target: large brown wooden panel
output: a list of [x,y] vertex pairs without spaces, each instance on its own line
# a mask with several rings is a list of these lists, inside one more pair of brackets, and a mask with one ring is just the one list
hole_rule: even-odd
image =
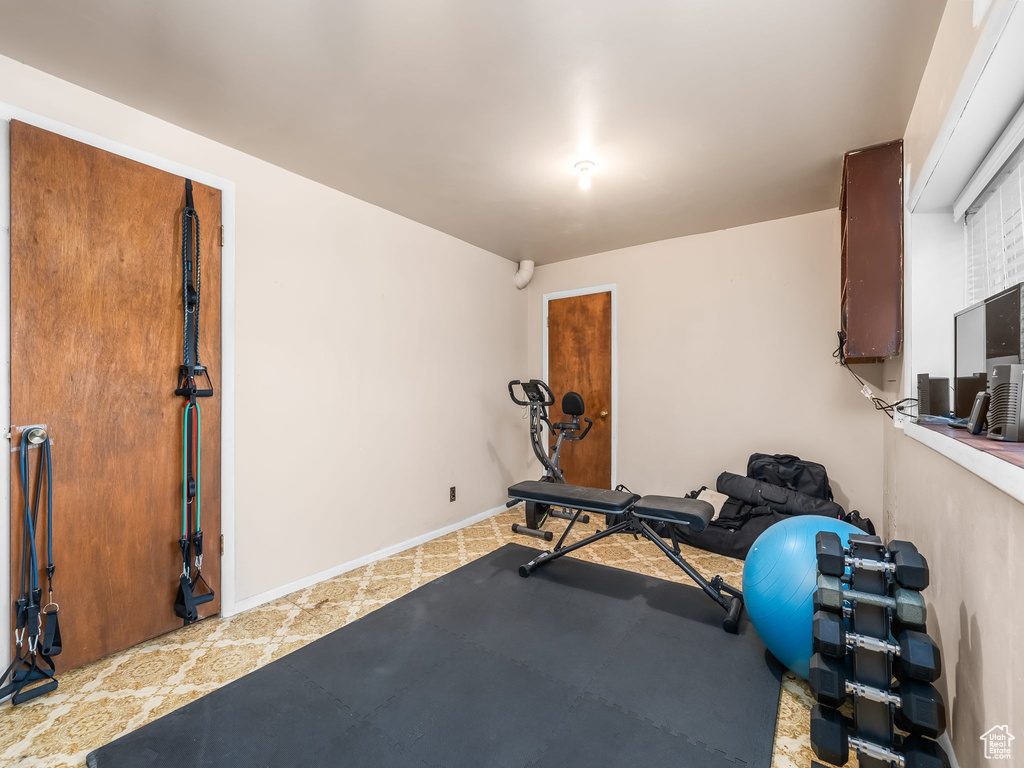
[[556,396],[556,403],[550,410],[551,422],[568,420],[560,409],[562,396],[569,391],[576,391],[583,396],[588,417],[594,421],[593,428],[583,441],[562,443],[561,464],[567,483],[598,488],[609,488],[611,484],[611,292],[603,292],[553,300],[548,302],[548,366],[549,384]]
[[841,198],[841,326],[846,335],[844,353],[849,362],[868,362],[899,354],[902,340],[903,287],[902,272],[903,242],[903,164],[902,141],[896,141],[847,153],[845,157]]
[[[11,121],[11,412],[13,425],[47,423],[53,440],[54,494],[55,599],[59,602],[65,651],[55,659],[61,672],[182,626],[172,609],[181,562],[177,541],[180,534],[183,400],[173,394],[182,354],[182,318],[180,244],[184,179],[17,121]],[[217,385],[221,354],[220,191],[195,184],[195,205],[201,220],[202,292],[200,352]],[[200,400],[203,427],[202,518],[205,540],[204,577],[220,592],[220,396]],[[18,590],[22,498],[15,454],[12,463],[12,588]],[[219,598],[200,608],[204,617],[220,611]]]

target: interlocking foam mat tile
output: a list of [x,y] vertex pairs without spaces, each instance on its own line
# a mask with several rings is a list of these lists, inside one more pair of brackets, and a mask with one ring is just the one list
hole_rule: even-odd
[[459,768],[617,767],[621,766],[770,767],[782,672],[745,620],[735,637],[720,629],[724,612],[697,589],[565,556],[522,579],[516,570],[537,551],[511,543],[400,598],[370,614],[89,754],[91,768],[324,765]]

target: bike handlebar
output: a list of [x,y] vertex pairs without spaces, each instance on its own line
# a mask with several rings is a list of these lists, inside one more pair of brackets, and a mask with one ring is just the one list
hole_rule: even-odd
[[[513,402],[521,406],[529,406],[535,404],[547,407],[554,405],[555,397],[546,383],[537,379],[532,379],[526,382],[519,380],[513,380],[508,383],[508,392]],[[524,400],[517,398],[514,390],[514,386],[518,386],[523,390]]]

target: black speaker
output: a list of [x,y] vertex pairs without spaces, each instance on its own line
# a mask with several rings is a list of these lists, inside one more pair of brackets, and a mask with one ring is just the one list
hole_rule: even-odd
[[983,373],[977,373],[972,376],[962,377],[957,377],[955,381],[954,416],[961,418],[969,418],[978,394],[987,390],[987,376]]
[[987,416],[989,439],[1016,442],[1024,441],[1024,365],[1016,364],[1003,364],[994,366],[991,370],[991,383],[992,387]]
[[917,378],[918,400],[918,415],[932,415],[948,417],[950,412],[949,379],[945,377],[931,377],[927,374],[918,374]]
[[979,435],[983,430],[987,428],[987,416],[990,397],[987,392],[980,392],[976,397],[968,423],[968,431],[974,435]]

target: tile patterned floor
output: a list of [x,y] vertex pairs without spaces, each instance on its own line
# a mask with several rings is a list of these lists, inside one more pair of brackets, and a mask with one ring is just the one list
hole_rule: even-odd
[[[59,691],[18,707],[0,705],[0,766],[34,768],[84,765],[87,752],[137,728],[360,617],[422,585],[509,542],[533,545],[533,540],[511,533],[510,523],[522,520],[520,507],[228,619],[215,618],[187,627],[61,676]],[[787,673],[783,683],[772,768],[807,768],[813,756],[809,747],[808,714],[812,701],[805,683]],[[651,545],[618,535],[577,552],[584,559],[688,584],[686,577]],[[720,573],[732,584],[740,584],[742,562],[687,548],[686,557],[705,575]],[[579,527],[582,536],[597,529],[597,520]],[[561,520],[548,522],[558,534],[565,525]]]

